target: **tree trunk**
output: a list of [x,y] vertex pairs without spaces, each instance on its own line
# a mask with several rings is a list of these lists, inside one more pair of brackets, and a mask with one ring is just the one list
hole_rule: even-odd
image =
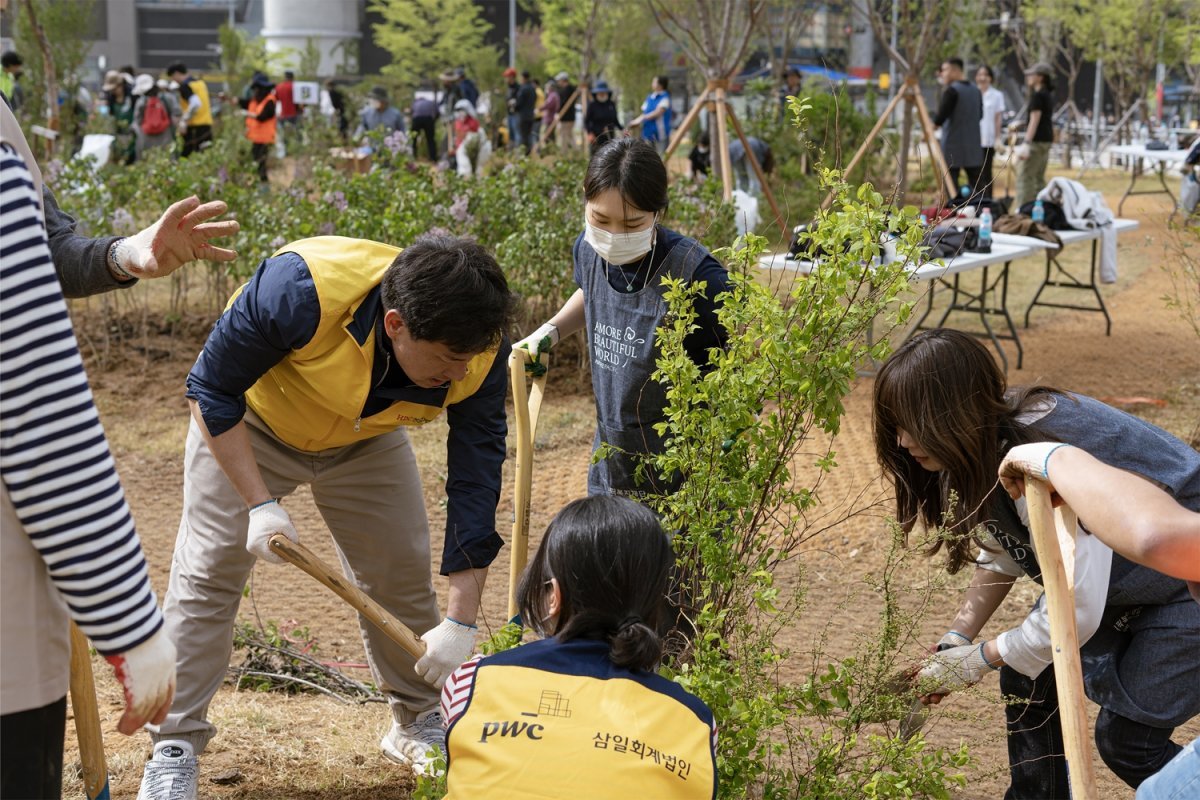
[[[1067,138],[1064,157],[1064,165],[1067,169],[1071,169],[1072,151],[1075,144],[1075,139],[1078,108],[1074,101],[1076,94],[1076,88],[1080,70],[1080,65],[1076,62],[1071,62],[1071,68],[1068,72],[1068,111]],[[1080,158],[1083,158],[1081,147]]]
[[[898,203],[902,203],[906,194],[908,183],[907,170],[912,142],[911,132],[913,119],[913,103],[906,99],[902,101],[903,109],[901,128],[901,137],[899,155],[899,170],[897,180],[897,189]],[[901,87],[902,92],[905,87]]]
[[[43,60],[44,84],[46,95],[48,128],[53,131],[58,132],[60,125],[58,106],[58,89],[55,62],[52,49],[44,30],[37,19],[36,10],[32,0],[25,0],[25,6],[31,27],[39,44]],[[55,142],[54,139],[46,139],[46,158],[53,156]]]

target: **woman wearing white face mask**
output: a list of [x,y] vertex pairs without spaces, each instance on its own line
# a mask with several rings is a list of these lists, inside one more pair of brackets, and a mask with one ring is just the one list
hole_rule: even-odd
[[593,155],[584,181],[585,229],[573,247],[575,279],[580,288],[550,321],[517,345],[535,354],[547,351],[562,338],[584,328],[592,365],[592,379],[597,411],[596,447],[605,442],[622,451],[591,465],[588,480],[588,494],[665,494],[677,488],[678,475],[662,479],[650,470],[640,480],[635,474],[639,457],[660,452],[663,442],[652,426],[663,419],[667,388],[652,378],[657,355],[656,332],[667,313],[662,279],[667,276],[689,282],[705,282],[705,289],[695,302],[698,328],[684,342],[693,361],[704,366],[709,349],[723,345],[725,335],[716,318],[716,296],[729,287],[728,273],[702,244],[660,225],[668,205],[667,171],[652,143],[627,137],[609,142]]

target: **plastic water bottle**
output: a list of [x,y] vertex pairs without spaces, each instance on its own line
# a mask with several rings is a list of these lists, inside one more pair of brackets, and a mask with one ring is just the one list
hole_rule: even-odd
[[923,227],[927,227],[929,223],[928,222],[928,216],[924,213],[920,213],[920,223]]
[[1044,223],[1045,217],[1045,209],[1041,199],[1035,201],[1031,216],[1034,223]]
[[987,253],[991,253],[992,239],[992,215],[989,209],[985,206],[979,218],[980,222],[978,230],[978,252]]

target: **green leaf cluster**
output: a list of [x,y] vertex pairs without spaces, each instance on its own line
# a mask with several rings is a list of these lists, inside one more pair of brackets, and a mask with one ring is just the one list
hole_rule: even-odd
[[[946,797],[964,753],[926,752],[919,737],[903,743],[867,727],[912,700],[881,689],[895,660],[905,623],[894,602],[886,603],[874,647],[817,671],[798,686],[780,680],[779,670],[789,655],[777,637],[798,612],[803,590],[788,592],[777,581],[778,568],[795,560],[801,546],[815,534],[806,521],[818,503],[821,478],[837,466],[836,451],[827,443],[839,432],[846,397],[859,367],[887,356],[887,331],[906,320],[912,307],[900,299],[909,282],[903,263],[919,256],[920,227],[915,208],[897,209],[870,185],[851,186],[838,171],[820,168],[822,187],[834,193],[834,202],[805,236],[812,251],[824,253],[809,275],[784,286],[767,285],[757,267],[766,242],[752,233],[714,254],[730,267],[732,288],[720,298],[719,320],[729,336],[725,348],[711,350],[706,365],[697,365],[683,346],[696,324],[694,301],[703,287],[665,279],[669,317],[659,330],[656,378],[668,388],[664,419],[654,426],[666,441],[665,452],[642,459],[642,471],[683,477],[678,492],[647,498],[676,536],[677,570],[692,635],[665,672],[709,703],[720,723],[719,761],[721,797]],[[803,97],[788,101],[794,124],[803,128],[814,105]],[[883,264],[882,242],[894,237],[900,258]],[[903,556],[903,536],[896,536],[893,562]]]
[[413,86],[424,82],[434,82],[442,71],[463,64],[465,55],[484,49],[484,37],[492,26],[483,19],[480,7],[471,0],[371,0],[368,9],[380,15],[382,21],[374,24],[375,42],[392,55],[392,62],[383,68],[384,73],[403,85]]

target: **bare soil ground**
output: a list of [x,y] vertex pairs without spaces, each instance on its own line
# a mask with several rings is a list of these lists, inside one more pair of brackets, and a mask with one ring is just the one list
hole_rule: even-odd
[[[1008,373],[1012,383],[1046,383],[1105,398],[1193,442],[1200,431],[1200,345],[1193,330],[1162,302],[1170,285],[1164,273],[1166,197],[1131,197],[1124,215],[1142,220],[1141,230],[1120,239],[1120,281],[1102,290],[1115,322],[1108,338],[1099,315],[1068,311],[1039,310],[1023,334],[1025,369]],[[390,722],[382,704],[343,704],[324,696],[267,694],[224,687],[215,698],[210,715],[221,731],[201,761],[201,798],[397,799],[409,797],[413,784],[409,770],[385,762],[376,745]],[[181,503],[181,456],[187,421],[182,382],[204,336],[201,325],[189,334],[149,337],[116,367],[91,366],[90,376],[160,596],[165,591]],[[877,603],[863,577],[879,568],[886,537],[886,496],[872,452],[869,407],[872,380],[863,377],[854,386],[837,446],[839,466],[824,485],[822,499],[831,507],[880,501],[883,506],[823,533],[803,556],[809,603],[799,623],[786,632],[785,642],[808,662],[841,658],[874,629]],[[592,401],[569,368],[554,372],[538,435],[532,525],[535,542],[556,509],[583,493],[593,425]],[[282,629],[306,626],[315,638],[322,660],[353,665],[365,661],[355,615],[322,587],[292,567],[258,566],[241,618],[277,621]],[[926,733],[935,746],[969,744],[973,758],[963,798],[999,798],[1007,783],[1003,710],[994,678],[972,691],[944,702]],[[121,696],[106,664],[94,660],[114,798],[134,798],[150,743],[145,736],[124,737],[115,732]],[[413,436],[422,462],[436,561],[443,523],[444,428],[432,424]],[[305,542],[327,560],[337,557],[307,491],[286,501]],[[484,600],[484,634],[506,621],[507,550],[494,565]],[[936,590],[923,630],[935,638],[956,609],[965,575]],[[1009,308],[1022,313],[1043,270],[1037,260],[1014,263]],[[983,633],[990,636],[1018,622],[1037,592],[1028,582],[1018,588]],[[68,724],[66,797],[82,797],[73,727]],[[1091,173],[1088,182],[1105,190],[1114,209],[1126,179],[1118,173]],[[1134,794],[1101,765],[1101,797],[1126,799]],[[908,579],[917,590],[933,579],[940,565],[935,560],[915,569]],[[497,513],[498,528],[507,536],[512,517],[510,497],[505,496]],[[1180,742],[1200,734],[1200,719],[1175,734]],[[1085,262],[1085,247],[1075,247],[1065,258],[1078,266]],[[957,316],[948,323],[966,328],[979,321]],[[511,458],[506,467],[506,491],[511,490]],[[369,674],[352,666],[347,671],[369,681]],[[87,309],[76,310],[86,324]]]

